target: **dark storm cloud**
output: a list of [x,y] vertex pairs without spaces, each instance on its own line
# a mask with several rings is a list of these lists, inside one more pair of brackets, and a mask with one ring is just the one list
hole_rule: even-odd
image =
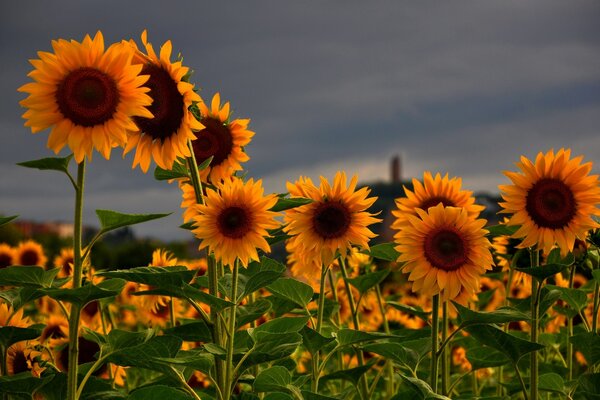
[[[175,50],[184,53],[185,63],[195,70],[194,80],[206,100],[217,90],[233,104],[234,116],[252,118],[251,127],[257,133],[248,151],[252,158],[247,165],[251,175],[264,178],[269,190],[284,190],[284,182],[301,174],[331,176],[337,168],[359,173],[363,181],[387,178],[387,159],[396,152],[403,155],[405,175],[421,176],[423,169],[439,170],[462,176],[471,189],[492,189],[503,180],[500,170],[511,169],[521,153],[533,157],[537,151],[569,145],[592,161],[600,159],[600,144],[596,138],[600,117],[600,2],[527,1],[447,2],[284,2],[278,1],[210,2],[112,1],[4,2],[0,8],[0,53],[2,57],[0,80],[0,136],[5,144],[0,147],[1,188],[0,211],[19,213],[25,217],[71,219],[71,193],[63,177],[18,169],[14,162],[50,155],[44,144],[48,133],[32,135],[22,125],[17,87],[27,81],[28,63],[37,50],[49,50],[51,38],[80,38],[101,28],[108,42],[137,36],[146,27],[155,45],[172,38]],[[177,211],[166,224],[141,226],[138,232],[166,237],[179,236],[178,190],[130,168],[130,157],[123,161],[118,151],[108,163],[97,154],[89,168],[87,217],[93,218],[92,208],[111,208],[132,212]]]

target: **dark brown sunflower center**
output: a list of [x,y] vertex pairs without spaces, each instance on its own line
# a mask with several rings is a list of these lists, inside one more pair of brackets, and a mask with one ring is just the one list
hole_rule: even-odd
[[170,315],[170,308],[167,304],[167,306],[163,305],[158,305],[156,309],[152,310],[152,314],[158,318],[166,320]]
[[8,254],[3,253],[1,254],[0,255],[0,269],[5,268],[11,265],[12,265],[12,257]]
[[13,374],[17,374],[23,372],[29,371],[30,370],[29,366],[27,362],[27,358],[22,350],[18,350],[14,355],[14,356],[11,363]]
[[250,231],[251,225],[251,218],[247,210],[241,207],[232,206],[223,210],[219,215],[217,219],[217,224],[221,234],[227,237],[235,239],[243,237]]
[[219,120],[214,118],[203,118],[201,122],[206,127],[197,134],[197,139],[192,142],[194,153],[198,163],[200,163],[212,156],[211,166],[215,166],[219,165],[228,158],[233,148],[233,138],[230,129]]
[[70,258],[70,257],[66,259],[65,258],[62,264],[62,269],[63,273],[67,275],[67,276],[71,274],[71,267],[74,262],[73,258]]
[[99,302],[97,301],[93,301],[89,303],[82,309],[82,313],[89,318],[92,318],[97,315],[100,309],[99,308]]
[[47,325],[45,329],[44,329],[40,338],[42,342],[48,339],[56,339],[65,338],[66,336],[61,328],[59,324],[55,324],[51,325]]
[[118,89],[114,79],[105,73],[97,69],[88,67],[84,67],[73,71],[68,74],[57,87],[56,96],[57,105],[61,113],[75,124],[86,127],[98,125],[112,118],[117,108],[120,99]]
[[[99,352],[100,348],[99,345],[94,342],[81,337],[79,337],[78,340],[79,351],[78,356],[78,363],[79,365],[96,361],[95,355]],[[59,359],[60,363],[65,371],[68,371],[69,367],[68,346],[65,346],[61,351],[59,355]],[[92,374],[97,376],[103,374],[107,369],[106,364],[105,364]]]
[[435,207],[436,206],[440,203],[442,203],[444,207],[455,206],[454,202],[453,202],[447,198],[442,196],[435,196],[430,198],[423,201],[419,207],[420,208],[426,211],[431,207]]
[[347,231],[351,223],[351,215],[346,206],[339,202],[330,202],[326,201],[318,205],[315,211],[313,219],[313,227],[316,233],[321,237],[327,239],[335,238],[343,236]]
[[141,74],[150,76],[145,86],[150,89],[148,94],[152,99],[152,104],[148,108],[155,118],[134,117],[134,120],[138,127],[146,134],[150,136],[154,139],[163,141],[167,138],[173,136],[178,130],[183,120],[184,112],[184,98],[178,89],[177,84],[166,70],[153,64],[146,64],[142,70]]
[[540,227],[554,229],[560,229],[567,226],[576,214],[577,206],[572,190],[564,183],[557,179],[549,178],[545,178],[536,182],[529,191],[526,198],[526,210],[534,222]]
[[21,265],[28,266],[38,266],[40,262],[41,261],[38,253],[34,250],[26,250],[21,253],[19,261]]
[[459,233],[449,229],[442,229],[432,232],[426,236],[424,243],[424,254],[426,258],[434,267],[448,271],[452,271],[457,269],[467,261],[466,247],[463,239]]

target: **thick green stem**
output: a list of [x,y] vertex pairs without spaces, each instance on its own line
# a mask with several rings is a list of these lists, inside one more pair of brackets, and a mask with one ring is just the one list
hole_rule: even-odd
[[[352,316],[354,328],[356,330],[360,330],[360,324],[358,318],[357,309],[351,289],[348,281],[348,277],[344,257],[339,257],[340,268],[342,275],[345,287]],[[363,399],[368,398],[368,385],[365,374],[360,377],[360,388]],[[358,350],[357,353],[358,362],[359,366],[364,366],[364,356],[362,350]]]
[[[568,324],[567,329],[568,327],[567,342],[567,358],[568,378],[570,382],[573,378],[573,343],[571,342],[571,338],[573,335],[573,317],[568,316]],[[571,267],[569,279],[569,288],[573,288],[574,279],[576,267],[573,264]]]
[[233,266],[230,300],[235,305],[230,308],[229,327],[229,334],[226,348],[227,352],[225,368],[225,390],[223,394],[225,400],[229,400],[233,391],[233,385],[234,381],[233,372],[234,367],[233,364],[234,342],[236,328],[235,324],[236,322],[237,300],[238,275],[239,263],[236,259]]
[[[386,360],[385,367],[387,373],[386,386],[387,399],[393,398],[394,393],[394,369],[393,364],[391,360]],[[382,317],[384,328],[385,333],[389,335],[390,333],[390,329],[386,314],[383,300],[379,284],[375,286],[378,303],[379,310]]]
[[439,295],[437,294],[433,296],[432,303],[432,314],[431,337],[432,349],[431,354],[430,377],[430,384],[432,389],[434,393],[438,394],[438,362],[439,328]]
[[[320,335],[322,328],[324,315],[325,293],[325,286],[328,268],[323,264],[321,274],[317,316],[316,330]],[[312,356],[312,383],[311,387],[314,393],[318,393],[319,375],[319,364],[320,352],[318,351]]]
[[596,281],[594,295],[593,309],[592,318],[593,318],[592,323],[592,332],[594,333],[598,333],[597,323],[598,319],[598,313],[600,302],[600,284]]
[[[337,292],[337,287],[336,283],[334,279],[332,268],[328,268],[328,273],[329,281],[332,294],[333,301],[339,303]],[[341,352],[337,352],[337,357],[338,371],[344,370],[343,354]],[[341,330],[342,324],[342,320],[339,307],[336,316],[337,327]],[[340,382],[340,391],[341,393],[344,389],[346,381],[342,379]]]
[[[84,187],[86,163],[85,159],[78,164],[77,177],[75,206],[73,244],[74,255],[73,264],[73,289],[81,288],[82,278],[82,225],[83,203]],[[69,344],[68,365],[67,388],[67,400],[77,400],[77,395],[78,354],[79,351],[78,340],[80,317],[80,307],[76,304],[72,304],[69,320]]]
[[[448,387],[450,378],[449,369],[449,352],[446,346],[442,351],[442,370],[441,374],[442,380],[442,395],[448,395]],[[449,329],[448,306],[447,301],[444,301],[442,305],[442,340],[443,342],[447,340],[448,333]]]
[[[536,280],[531,276],[531,331],[530,338],[531,342],[538,343],[539,327],[539,295],[541,288],[541,283],[539,288]],[[538,375],[539,367],[537,351],[531,352],[530,371],[530,398],[533,400],[538,400]],[[539,266],[539,252],[532,248],[530,254],[531,268]]]

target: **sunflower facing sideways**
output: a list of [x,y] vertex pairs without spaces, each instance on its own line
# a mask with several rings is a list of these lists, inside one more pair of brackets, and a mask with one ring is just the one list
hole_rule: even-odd
[[138,164],[144,173],[148,171],[152,158],[159,167],[165,169],[171,169],[177,157],[187,157],[191,155],[188,146],[188,140],[196,138],[192,130],[201,130],[204,126],[197,121],[189,109],[193,102],[200,102],[202,98],[193,90],[195,86],[182,80],[189,73],[189,68],[183,66],[181,61],[171,62],[172,45],[170,41],[165,42],[160,49],[159,56],[155,52],[152,44],[147,41],[147,32],[143,31],[141,38],[147,54],[143,54],[138,48],[134,41],[122,43],[123,47],[132,47],[135,51],[134,62],[143,66],[141,74],[150,75],[146,85],[150,90],[149,94],[152,99],[152,104],[149,108],[154,117],[138,117],[134,120],[140,131],[130,132],[124,155],[136,148],[133,164],[134,169]]
[[473,294],[479,289],[480,276],[492,267],[493,260],[489,249],[490,243],[485,236],[487,231],[483,228],[488,221],[471,217],[465,208],[447,207],[439,204],[426,211],[417,208],[418,217],[408,216],[401,229],[394,237],[397,244],[396,249],[401,254],[398,260],[405,263],[403,271],[409,273],[408,279],[412,282],[412,291],[428,296],[439,295],[442,301],[455,299],[464,289]]
[[28,240],[20,243],[19,244],[16,249],[15,265],[32,266],[40,266],[45,267],[47,260],[42,245],[32,240]]
[[108,160],[112,148],[116,146],[125,146],[128,131],[138,130],[131,118],[135,116],[151,118],[152,114],[147,109],[152,100],[146,93],[148,89],[142,86],[149,77],[139,75],[142,69],[140,65],[132,65],[133,49],[118,45],[111,45],[106,51],[102,34],[98,32],[93,39],[87,34],[81,43],[73,40],[67,41],[62,39],[51,41],[54,53],[38,52],[40,59],[30,60],[35,69],[28,74],[35,81],[21,86],[18,90],[30,95],[19,103],[28,110],[22,115],[26,119],[25,126],[31,127],[33,134],[52,127],[48,140],[48,146],[57,154],[66,144],[74,154],[75,160],[80,164],[85,157],[91,160],[94,148]]
[[0,243],[0,269],[5,268],[9,266],[15,265],[16,255],[16,250],[7,244],[5,243]]
[[397,210],[391,212],[397,218],[392,229],[399,229],[407,215],[417,216],[416,208],[427,211],[429,207],[433,207],[441,203],[445,206],[460,207],[466,208],[470,216],[477,217],[484,207],[476,204],[471,191],[461,190],[462,179],[457,177],[449,178],[447,174],[442,177],[439,172],[434,176],[429,172],[424,172],[423,183],[416,179],[412,179],[413,187],[413,191],[404,187],[406,197],[396,199]]
[[[352,246],[359,246],[368,250],[368,241],[376,236],[367,226],[381,221],[366,210],[376,201],[377,197],[368,197],[370,190],[366,186],[356,191],[357,179],[355,175],[348,184],[345,172],[337,172],[332,186],[323,176],[320,180],[320,187],[316,187],[310,178],[301,177],[294,184],[287,182],[287,189],[292,197],[312,198],[313,202],[287,211],[285,217],[286,225],[284,229],[288,234],[294,236],[290,240],[293,244],[296,262],[301,264],[305,260],[316,260],[319,271],[321,265],[327,266],[332,263],[338,250],[342,257],[346,257]],[[305,269],[300,264],[294,268]]]
[[197,163],[200,164],[211,156],[213,157],[208,168],[200,171],[201,177],[204,181],[218,182],[226,178],[236,171],[242,170],[240,163],[248,161],[249,157],[243,150],[255,133],[247,129],[250,119],[236,119],[229,122],[230,112],[230,105],[227,101],[221,108],[220,94],[216,93],[213,97],[210,108],[203,102],[198,103],[201,119],[204,129],[197,133],[197,139],[192,141],[192,146]]
[[258,260],[257,248],[270,253],[270,247],[265,238],[269,236],[267,229],[274,229],[280,226],[276,219],[278,213],[269,210],[277,203],[277,196],[272,194],[265,197],[261,179],[255,182],[252,178],[245,182],[240,179],[232,177],[216,185],[216,190],[208,190],[205,199],[205,205],[195,205],[196,214],[193,219],[197,228],[192,231],[200,241],[200,249],[208,247],[209,251],[214,252],[215,258],[225,265],[233,266],[237,257],[244,267],[252,260]]
[[583,156],[571,158],[571,149],[561,149],[555,153],[552,149],[545,154],[539,152],[534,163],[523,156],[517,166],[522,172],[504,172],[513,184],[499,186],[504,202],[500,203],[503,213],[512,214],[507,224],[521,226],[511,237],[523,239],[518,248],[535,247],[547,255],[555,245],[560,246],[562,256],[573,250],[576,238],[584,239],[588,230],[600,226],[593,218],[600,216],[600,211],[597,206],[600,202],[600,190],[598,176],[589,174],[592,168],[592,162],[582,164]]

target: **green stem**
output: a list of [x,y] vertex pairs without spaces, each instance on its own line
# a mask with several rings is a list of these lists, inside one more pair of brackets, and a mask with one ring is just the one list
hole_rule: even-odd
[[237,259],[233,264],[232,279],[230,301],[234,303],[234,306],[230,308],[229,329],[229,334],[226,348],[227,352],[225,368],[225,388],[224,395],[225,400],[230,400],[233,389],[233,364],[234,342],[236,326],[235,328],[237,305],[237,292],[239,263]]
[[6,360],[7,350],[4,346],[0,346],[0,376],[8,375],[7,368],[7,364]]
[[592,332],[597,334],[598,330],[597,326],[598,316],[598,312],[600,301],[600,284],[596,281],[594,295],[593,309],[592,318],[593,318],[592,323]]
[[[325,293],[325,287],[328,268],[323,264],[322,267],[320,282],[320,288],[318,302],[318,308],[316,329],[317,333],[321,333],[323,322],[324,315]],[[319,363],[320,353],[318,350],[312,357],[312,383],[311,387],[313,392],[318,393],[319,375]]]
[[[567,350],[567,357],[568,379],[570,382],[573,378],[573,343],[571,342],[571,338],[573,335],[573,318],[568,315],[568,319]],[[573,288],[575,272],[576,268],[574,264],[571,267],[569,279],[569,288],[571,289]]]
[[[387,398],[388,399],[392,398],[394,394],[394,371],[393,364],[390,360],[386,360],[385,367],[387,374],[386,386]],[[379,310],[382,317],[385,333],[389,335],[390,333],[390,329],[386,314],[382,296],[381,291],[379,284],[375,286],[378,303]]]
[[[333,302],[339,303],[337,292],[337,287],[331,267],[328,271],[329,282],[332,294]],[[337,357],[338,371],[344,370],[343,354],[338,352]],[[336,314],[336,320],[338,329],[341,329],[342,325],[342,320],[339,308]],[[342,379],[339,384],[340,385],[339,390],[341,393],[344,389],[346,381]]]
[[[81,288],[82,276],[82,256],[81,252],[82,246],[82,224],[83,202],[86,163],[85,158],[82,162],[78,164],[77,177],[75,206],[73,248],[74,252],[73,279],[73,289]],[[77,392],[78,356],[79,349],[78,342],[78,338],[80,318],[80,306],[76,304],[72,304],[69,320],[69,344],[68,365],[67,388],[67,400],[74,400],[78,399]]]
[[170,315],[170,319],[171,327],[174,328],[175,328],[176,324],[175,309],[173,298],[174,297],[170,297],[169,310]]
[[439,339],[438,335],[439,325],[439,294],[433,295],[432,304],[432,316],[431,337],[432,349],[431,354],[430,377],[430,384],[432,389],[434,393],[438,394],[438,358],[439,356],[438,351]]
[[77,398],[79,398],[80,397],[87,382],[92,375],[95,370],[100,366],[101,366],[104,361],[106,357],[99,357],[99,358],[90,368],[80,383],[77,392]]
[[[541,290],[541,282],[538,288],[538,281],[533,277],[531,277],[531,333],[530,338],[531,342],[538,343],[539,327],[539,294]],[[538,355],[537,351],[531,352],[530,365],[530,398],[533,400],[538,400],[538,374],[539,370]],[[534,249],[530,249],[530,256],[531,268],[539,266],[539,252]]]
[[[347,293],[348,300],[351,311],[353,321],[354,329],[356,330],[360,330],[360,324],[358,318],[357,309],[351,289],[348,280],[348,276],[346,268],[345,261],[343,257],[339,257],[340,268],[342,275],[344,283],[345,289]],[[363,398],[367,398],[368,392],[368,386],[366,376],[362,375],[360,379],[360,388],[361,394]],[[362,350],[358,349],[357,354],[358,362],[359,366],[364,366],[364,356]]]
[[517,376],[521,386],[524,397],[525,400],[529,400],[527,389],[525,383],[525,382],[519,369],[517,365],[515,365],[515,372]]
[[[442,381],[442,395],[448,395],[449,375],[449,352],[445,346],[442,350],[442,357],[441,364],[442,369],[441,373]],[[447,301],[442,302],[442,340],[443,342],[447,340],[448,333],[449,327],[448,308]]]

